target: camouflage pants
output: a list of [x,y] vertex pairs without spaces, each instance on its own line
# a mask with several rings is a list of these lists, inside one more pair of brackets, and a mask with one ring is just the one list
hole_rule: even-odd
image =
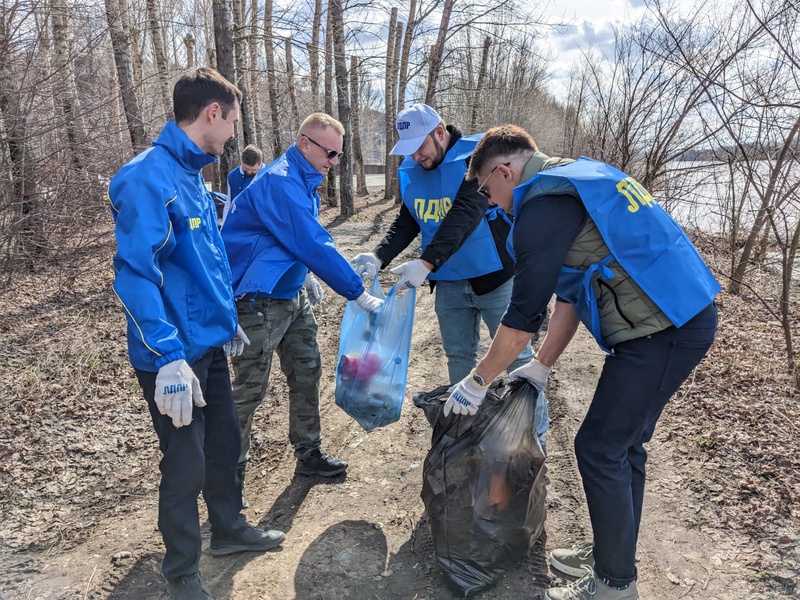
[[263,298],[236,301],[239,323],[251,342],[240,357],[232,359],[234,372],[233,391],[240,422],[241,447],[240,464],[246,463],[250,448],[250,439],[254,413],[263,400],[268,386],[273,354],[277,350],[281,368],[288,381],[290,414],[289,439],[295,449],[295,455],[302,460],[320,446],[319,382],[321,377],[321,363],[317,339],[317,324],[305,290],[301,290],[295,297],[289,300]]

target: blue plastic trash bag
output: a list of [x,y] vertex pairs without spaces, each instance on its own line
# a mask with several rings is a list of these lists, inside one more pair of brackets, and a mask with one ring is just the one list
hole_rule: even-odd
[[369,291],[374,297],[385,298],[385,302],[377,314],[370,314],[358,307],[354,301],[348,302],[342,321],[340,342],[337,360],[335,398],[336,404],[352,417],[368,432],[397,421],[400,416],[406,387],[415,302],[416,290],[412,289],[399,298],[395,286],[385,295],[376,277]]

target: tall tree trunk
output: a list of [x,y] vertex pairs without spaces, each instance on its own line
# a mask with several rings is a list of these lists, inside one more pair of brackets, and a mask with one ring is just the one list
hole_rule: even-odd
[[359,72],[360,68],[358,60],[355,56],[351,56],[350,79],[350,89],[351,99],[350,106],[351,110],[352,138],[353,157],[355,164],[355,172],[357,184],[356,189],[357,195],[363,196],[368,194],[361,140],[360,123],[359,88]]
[[334,46],[334,57],[337,87],[338,113],[345,130],[343,144],[344,153],[339,162],[338,169],[340,175],[341,203],[340,214],[346,218],[355,214],[353,191],[353,164],[351,130],[351,109],[349,100],[347,67],[345,53],[344,19],[342,4],[342,0],[331,0],[329,7],[330,15],[333,20]]
[[491,37],[487,36],[484,41],[483,49],[478,78],[475,88],[473,100],[472,113],[470,123],[470,133],[475,132],[477,127],[477,119],[480,100],[480,93],[484,85],[487,73],[489,52],[491,44]]
[[385,166],[384,189],[384,199],[392,198],[394,189],[393,180],[396,176],[393,167],[393,162],[390,151],[394,144],[396,111],[394,94],[396,77],[394,70],[395,63],[394,58],[395,51],[394,44],[396,36],[398,8],[392,8],[390,15],[389,28],[387,40],[385,84]]
[[449,25],[449,20],[451,15],[455,0],[445,0],[441,21],[436,43],[432,50],[429,62],[428,80],[425,98],[425,103],[432,106],[434,102],[436,87],[441,66],[446,38]]
[[275,60],[274,51],[272,18],[273,14],[273,0],[265,0],[264,35],[264,40],[266,57],[268,88],[268,92],[270,105],[272,133],[273,137],[273,152],[275,157],[279,156],[282,152],[283,145],[281,139],[278,107],[277,88],[275,69]]
[[186,51],[186,62],[188,70],[194,69],[195,65],[195,39],[193,35],[189,32],[184,36],[183,40]]
[[126,30],[125,22],[120,18],[119,5],[118,0],[105,0],[106,15],[109,26],[115,64],[126,121],[134,154],[139,153],[147,147],[147,141],[144,129],[141,112],[135,93],[129,42],[129,34]]
[[81,146],[87,137],[79,113],[77,94],[72,63],[69,53],[68,27],[67,20],[68,10],[66,0],[51,0],[52,37],[55,51],[55,72],[59,80],[57,95],[59,107],[64,119],[65,130],[71,161],[74,167],[80,169],[84,168],[82,157],[83,150]]
[[[334,37],[333,30],[333,24],[331,12],[331,4],[329,1],[326,23],[325,50],[325,72],[324,79],[325,111],[329,115],[334,116],[333,105],[334,87],[333,83],[334,61],[333,41]],[[328,206],[335,207],[338,203],[336,178],[329,175],[327,178],[326,193],[326,201]]]
[[[403,24],[398,21],[395,33],[395,41],[393,47],[394,50],[392,58],[393,64],[392,71],[394,75],[392,90],[394,100],[393,103],[395,114],[399,112],[399,108],[394,94],[397,89],[397,83],[400,64],[401,43],[403,38]],[[397,172],[402,159],[398,156],[391,156],[391,168],[392,178],[391,183],[392,187],[391,194],[395,199],[395,203],[400,203],[402,200]],[[393,136],[396,135],[396,128],[392,127]],[[392,122],[396,120],[393,117]]]
[[146,6],[151,37],[153,44],[155,58],[165,112],[167,119],[174,119],[171,97],[170,78],[165,50],[161,25],[161,21],[156,4],[156,0],[146,0]]
[[258,25],[258,0],[251,0],[250,16],[248,38],[249,57],[250,73],[250,96],[252,109],[255,125],[255,137],[257,146],[264,151],[263,121],[258,82],[258,41],[257,37]]
[[294,77],[293,59],[292,55],[291,38],[287,37],[284,42],[285,50],[286,72],[288,91],[292,112],[291,131],[295,132],[299,126],[300,120]]
[[405,97],[408,80],[408,65],[412,40],[413,31],[416,25],[415,16],[417,0],[411,0],[410,3],[408,20],[405,31],[400,65],[398,88],[397,105],[398,111],[405,108]]
[[44,225],[40,222],[41,212],[37,198],[35,185],[37,180],[27,134],[25,117],[19,105],[20,95],[14,83],[18,78],[12,69],[10,62],[7,58],[10,54],[10,33],[8,29],[9,24],[4,20],[0,20],[0,139],[6,147],[0,149],[0,154],[9,156],[10,164],[3,176],[9,180],[3,187],[9,190],[12,217],[13,221],[12,228],[16,241],[8,246],[9,260],[19,259],[27,270],[33,271],[37,260],[43,255],[46,247],[46,239]]
[[[230,8],[227,0],[213,0],[214,35],[217,61],[217,69],[221,75],[234,84],[235,80],[232,27]],[[227,194],[227,176],[231,169],[240,163],[238,143],[235,137],[226,143],[219,164],[219,191]]]
[[251,99],[250,82],[247,66],[247,52],[245,16],[245,6],[246,0],[233,0],[235,23],[233,28],[235,44],[235,56],[237,76],[236,83],[242,93],[241,112],[241,120],[244,145],[255,144],[255,116]]
[[312,38],[311,43],[307,46],[310,66],[310,81],[312,100],[312,107],[314,113],[320,111],[319,92],[319,59],[320,37],[322,10],[322,0],[315,0],[315,6],[312,27]]

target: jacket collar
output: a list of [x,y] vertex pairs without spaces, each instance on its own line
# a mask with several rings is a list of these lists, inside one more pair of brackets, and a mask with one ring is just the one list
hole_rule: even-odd
[[536,151],[531,157],[523,169],[521,177],[521,183],[527,182],[529,180],[535,175],[544,169],[545,164],[550,158],[550,157],[540,152]]
[[313,193],[325,177],[315,169],[302,154],[294,142],[288,149],[285,154],[288,162],[299,171],[300,176],[309,191]]
[[154,146],[160,146],[167,150],[180,165],[185,168],[192,171],[198,171],[208,164],[217,162],[217,157],[207,153],[202,150],[188,137],[184,131],[180,129],[174,121],[170,120],[164,127],[157,138],[153,143]]

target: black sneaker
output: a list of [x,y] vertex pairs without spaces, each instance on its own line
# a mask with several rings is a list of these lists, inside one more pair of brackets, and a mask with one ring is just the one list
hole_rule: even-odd
[[308,476],[319,475],[325,477],[332,477],[341,474],[347,469],[348,463],[342,460],[334,458],[326,453],[316,449],[304,460],[298,460],[295,475]]
[[275,530],[269,530],[265,531],[246,524],[243,528],[227,534],[219,534],[212,532],[209,551],[213,555],[218,556],[250,551],[257,552],[265,551],[275,548],[281,544],[285,538],[285,534],[281,531]]
[[171,598],[175,600],[214,600],[204,582],[198,573],[194,573],[193,575],[183,576],[175,579],[168,582],[167,590]]

